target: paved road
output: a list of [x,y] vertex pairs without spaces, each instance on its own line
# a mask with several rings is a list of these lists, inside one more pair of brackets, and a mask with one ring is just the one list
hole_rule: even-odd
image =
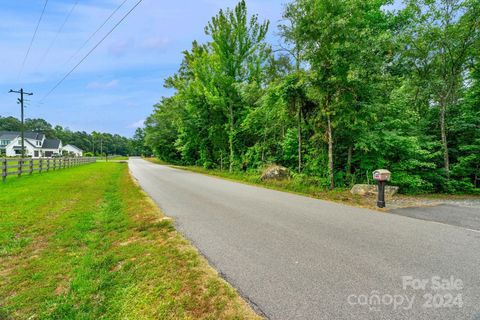
[[[141,185],[167,214],[175,219],[178,228],[207,258],[214,267],[260,312],[271,319],[480,319],[480,233],[460,227],[420,220],[327,202],[286,193],[255,187],[153,164],[140,159],[130,159],[130,169]],[[436,291],[432,279],[436,276],[457,280],[447,291]],[[428,281],[424,289],[414,290],[405,277]],[[428,294],[437,297],[430,307]],[[378,295],[383,299],[379,302],[375,299]],[[449,294],[458,299],[451,300]],[[404,280],[408,285],[403,289]]]
[[393,213],[419,219],[438,222],[475,230],[480,231],[480,201],[478,204],[469,206],[455,204],[442,204],[434,206],[420,207],[405,208],[392,210]]

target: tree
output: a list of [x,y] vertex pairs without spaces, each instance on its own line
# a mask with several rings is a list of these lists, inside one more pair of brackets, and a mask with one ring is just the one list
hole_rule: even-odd
[[229,169],[233,170],[235,155],[234,147],[237,124],[242,122],[238,118],[242,112],[242,100],[238,90],[238,84],[254,81],[259,81],[258,77],[263,64],[266,59],[264,52],[264,40],[269,27],[269,22],[259,23],[257,14],[248,19],[246,3],[241,0],[233,10],[220,11],[217,16],[213,17],[205,29],[205,33],[213,38],[209,46],[216,62],[217,82],[222,105],[226,108],[229,128],[228,140],[229,144]]
[[14,117],[1,117],[0,115],[0,131],[21,131],[21,121]]
[[306,94],[304,87],[304,74],[301,69],[301,66],[304,61],[306,43],[301,41],[302,35],[298,33],[302,30],[297,26],[302,16],[301,8],[293,3],[286,5],[283,15],[284,23],[279,26],[280,34],[284,38],[285,46],[280,45],[281,51],[287,52],[294,61],[294,73],[287,78],[285,82],[285,94],[290,105],[290,109],[296,114],[297,122],[297,128],[298,172],[302,172],[302,126],[304,113],[302,107]]
[[144,142],[147,147],[152,150],[157,157],[166,162],[179,162],[180,156],[180,150],[177,149],[176,144],[179,134],[179,123],[181,115],[180,105],[176,103],[176,98],[164,98],[162,101],[154,106],[154,113],[145,120],[145,133]]
[[45,120],[43,119],[26,119],[25,122],[25,130],[27,131],[40,132],[46,135],[47,136],[52,136],[54,131],[53,130],[52,125]]
[[151,156],[152,154],[152,150],[146,145],[145,136],[146,138],[146,133],[144,128],[137,128],[133,137],[131,141],[131,148],[134,155],[141,156]]
[[298,40],[305,48],[305,58],[310,64],[310,80],[314,88],[310,92],[313,99],[317,101],[319,108],[319,119],[325,121],[324,127],[328,149],[328,168],[330,180],[330,188],[334,188],[335,184],[334,179],[334,128],[338,122],[337,115],[355,112],[355,107],[361,105],[361,99],[368,99],[368,95],[365,90],[372,80],[372,76],[378,72],[384,57],[384,52],[382,46],[386,34],[387,16],[381,8],[388,2],[381,0],[372,1],[362,0],[297,0],[295,12],[301,13],[293,16],[297,21],[293,24],[298,30],[294,33]]
[[477,0],[440,0],[436,1],[414,0],[407,2],[406,12],[410,16],[411,22],[405,32],[406,44],[405,56],[408,60],[420,87],[430,93],[429,106],[439,109],[438,116],[443,153],[445,173],[448,179],[450,172],[450,162],[447,121],[449,109],[458,106],[460,100],[466,66],[473,49],[478,43],[478,33],[480,29],[480,6]]

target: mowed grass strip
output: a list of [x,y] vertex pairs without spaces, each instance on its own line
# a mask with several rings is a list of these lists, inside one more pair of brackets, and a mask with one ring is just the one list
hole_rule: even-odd
[[249,172],[235,171],[231,173],[227,170],[212,169],[208,169],[198,166],[182,166],[170,164],[156,158],[143,158],[148,161],[157,164],[170,166],[174,168],[185,170],[197,173],[219,177],[224,179],[262,187],[280,191],[288,192],[315,198],[349,205],[373,209],[377,209],[375,198],[356,195],[352,195],[349,188],[337,188],[333,190],[320,186],[316,183],[311,181],[306,176],[304,180],[289,179],[281,181],[272,180],[266,181],[261,181],[261,172]]
[[176,232],[170,220],[164,218],[157,208],[132,180],[125,163],[97,163],[62,171],[9,180],[0,187],[0,319],[255,319],[259,318],[229,285],[223,281],[191,245]]

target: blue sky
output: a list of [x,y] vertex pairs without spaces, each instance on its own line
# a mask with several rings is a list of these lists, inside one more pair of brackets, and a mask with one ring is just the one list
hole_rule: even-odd
[[[128,0],[122,8],[82,51],[79,55],[69,62],[69,58],[123,0],[79,0],[70,18],[46,57],[45,54],[75,0],[50,0],[23,72],[20,76],[22,62],[45,0],[24,0],[18,1],[0,0],[0,116],[19,116],[19,107],[16,103],[17,96],[6,93],[11,89],[17,90],[21,87],[33,93],[26,111],[26,118],[43,118],[55,125],[58,124],[73,130],[110,132],[131,136],[138,125],[151,113],[153,105],[163,96],[167,96],[172,93],[163,87],[163,80],[177,70],[182,58],[182,51],[189,48],[194,39],[206,41],[203,31],[208,20],[222,8],[233,7],[237,2],[233,0],[144,0],[137,8],[92,54],[72,75],[40,105],[40,100],[113,26],[138,0]],[[271,21],[269,40],[273,44],[277,42],[275,34],[285,0],[247,0],[249,11]]]

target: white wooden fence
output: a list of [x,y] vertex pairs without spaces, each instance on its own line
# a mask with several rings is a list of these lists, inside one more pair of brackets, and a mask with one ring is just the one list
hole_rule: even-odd
[[23,159],[15,158],[6,158],[0,159],[0,169],[3,183],[8,178],[6,177],[15,175],[19,177],[26,174],[31,175],[36,172],[40,173],[45,172],[54,171],[71,167],[96,162],[97,158],[91,157],[81,157],[77,158],[41,158],[37,159],[27,158]]

